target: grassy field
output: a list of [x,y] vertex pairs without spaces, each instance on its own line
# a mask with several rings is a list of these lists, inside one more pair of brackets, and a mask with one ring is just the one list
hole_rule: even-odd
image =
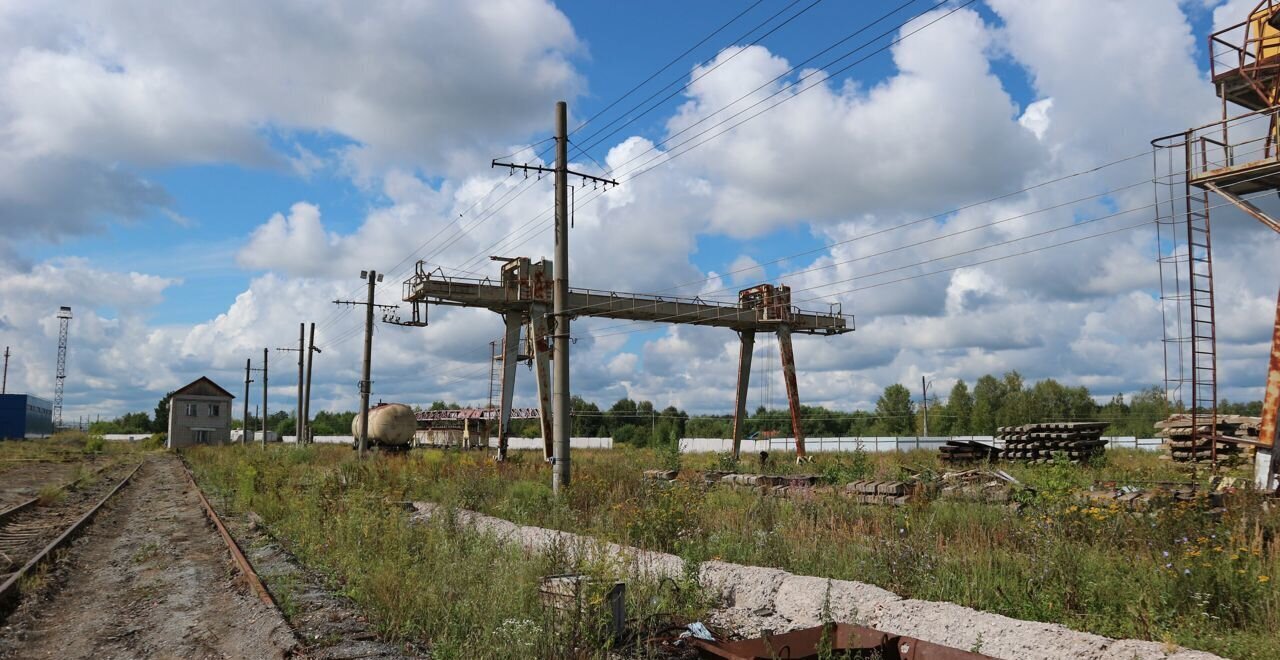
[[[403,486],[417,462],[412,459],[372,460],[361,465],[351,460],[350,450],[333,448],[234,447],[193,449],[186,455],[200,484],[220,511],[232,514],[252,510],[262,517],[269,531],[308,567],[323,574],[335,589],[355,600],[379,632],[393,640],[410,640],[429,645],[433,658],[512,657],[513,652],[531,657],[583,657],[573,649],[593,649],[592,657],[605,657],[614,643],[605,632],[605,591],[622,576],[619,568],[606,562],[584,563],[567,550],[535,555],[458,524],[452,515],[434,518],[427,524],[411,524],[399,502],[412,493]],[[657,613],[695,618],[709,607],[692,573],[688,579],[658,583],[627,578],[628,616],[644,622],[658,622]],[[538,593],[542,576],[577,572],[591,577],[581,616],[542,606]]]
[[[237,447],[194,450],[188,455],[203,483],[220,493],[226,506],[254,508],[311,563],[322,567],[373,612],[385,632],[429,638],[448,647],[499,634],[509,620],[539,622],[533,596],[536,576],[563,569],[551,558],[528,557],[446,524],[410,529],[392,503],[417,498],[480,511],[523,523],[565,529],[613,541],[676,553],[693,562],[712,559],[785,568],[796,573],[870,582],[909,597],[950,601],[1019,618],[1056,622],[1103,635],[1167,641],[1238,658],[1280,658],[1280,592],[1271,578],[1280,578],[1280,513],[1249,494],[1232,494],[1225,513],[1212,513],[1206,502],[1185,503],[1140,516],[1082,503],[1070,494],[1097,481],[1184,481],[1190,477],[1148,453],[1113,450],[1100,465],[1001,466],[1037,490],[1018,514],[1003,506],[936,501],[896,508],[858,505],[838,496],[791,500],[699,485],[694,479],[668,485],[643,482],[640,471],[655,467],[759,469],[757,465],[734,466],[714,454],[682,457],[646,450],[581,451],[575,454],[573,487],[564,498],[552,498],[547,467],[533,454],[519,453],[502,465],[483,454],[427,450],[381,457],[357,466],[349,449],[333,447],[242,449]],[[835,484],[859,478],[897,479],[942,471],[935,454],[925,453],[820,455],[813,464],[798,467],[776,455],[767,472],[815,472]],[[498,603],[469,604],[467,593],[503,586],[511,596]],[[696,612],[696,598],[678,605]]]

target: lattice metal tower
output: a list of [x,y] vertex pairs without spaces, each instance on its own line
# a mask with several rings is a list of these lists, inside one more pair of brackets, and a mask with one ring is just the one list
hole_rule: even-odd
[[59,322],[59,336],[55,385],[54,408],[53,413],[55,429],[62,425],[62,416],[64,389],[64,384],[66,376],[66,360],[69,322],[72,317],[71,307],[67,306],[61,306],[57,315]]
[[[1163,314],[1165,323],[1166,394],[1170,400],[1185,405],[1191,415],[1193,452],[1207,451],[1212,461],[1217,462],[1218,439],[1217,391],[1216,328],[1210,209],[1228,203],[1280,233],[1280,223],[1250,200],[1280,192],[1280,0],[1262,0],[1244,21],[1211,34],[1209,41],[1211,79],[1221,100],[1222,120],[1154,140],[1158,239]],[[1269,446],[1274,438],[1277,366],[1272,364],[1264,413],[1262,443]],[[1226,202],[1211,204],[1210,193]],[[1280,324],[1275,335],[1280,343]]]

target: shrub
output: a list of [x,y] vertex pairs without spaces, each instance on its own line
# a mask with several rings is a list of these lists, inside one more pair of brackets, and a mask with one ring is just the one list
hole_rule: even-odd
[[83,448],[86,453],[99,453],[103,450],[105,443],[103,436],[94,434],[86,437]]

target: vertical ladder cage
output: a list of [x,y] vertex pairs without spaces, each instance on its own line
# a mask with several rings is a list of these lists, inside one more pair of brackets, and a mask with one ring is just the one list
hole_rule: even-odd
[[1165,395],[1173,406],[1185,410],[1191,417],[1193,451],[1199,451],[1202,438],[1208,441],[1211,461],[1217,461],[1217,400],[1216,319],[1214,300],[1209,193],[1192,183],[1193,156],[1191,134],[1187,132],[1153,140],[1157,247],[1162,315]]

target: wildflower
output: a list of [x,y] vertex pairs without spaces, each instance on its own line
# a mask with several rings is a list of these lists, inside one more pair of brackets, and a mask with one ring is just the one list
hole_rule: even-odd
[[1192,571],[1188,568],[1187,568],[1185,569],[1184,570],[1184,575],[1189,575],[1191,572]]
[[1270,581],[1270,577],[1266,575],[1259,575],[1257,579],[1261,583],[1265,583]]
[[1169,552],[1167,551],[1162,551],[1162,556],[1165,557],[1169,557]]

